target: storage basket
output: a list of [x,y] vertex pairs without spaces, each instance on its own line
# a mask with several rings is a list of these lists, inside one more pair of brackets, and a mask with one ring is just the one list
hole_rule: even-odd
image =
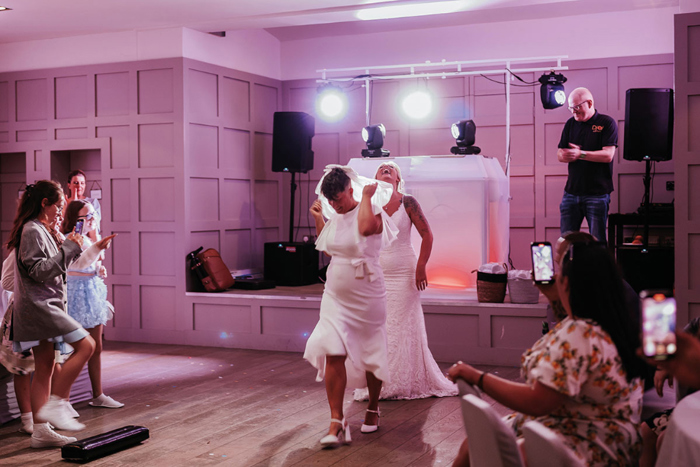
[[532,279],[524,279],[516,277],[508,277],[508,289],[511,303],[520,304],[531,304],[538,303],[539,299],[539,290],[536,288]]
[[477,297],[479,302],[496,303],[503,303],[505,297],[507,281],[507,273],[494,274],[477,271]]

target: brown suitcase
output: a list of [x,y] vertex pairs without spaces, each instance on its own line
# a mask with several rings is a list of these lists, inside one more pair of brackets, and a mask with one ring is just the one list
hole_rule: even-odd
[[208,276],[202,279],[202,283],[207,291],[212,292],[224,291],[234,285],[234,280],[229,270],[222,260],[218,251],[214,249],[210,248],[198,254],[197,257],[206,271]]

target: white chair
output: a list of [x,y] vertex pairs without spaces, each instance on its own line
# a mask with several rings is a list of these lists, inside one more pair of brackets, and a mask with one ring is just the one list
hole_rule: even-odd
[[471,394],[462,396],[461,404],[463,417],[469,443],[469,456],[472,467],[522,467],[523,463],[513,430],[507,426],[493,408],[485,401]]
[[529,466],[546,467],[582,467],[586,464],[570,450],[553,431],[536,421],[530,421],[523,424],[524,443],[527,462]]

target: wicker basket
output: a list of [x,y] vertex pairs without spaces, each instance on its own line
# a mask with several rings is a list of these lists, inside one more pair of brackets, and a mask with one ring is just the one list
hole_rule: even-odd
[[477,297],[479,302],[496,303],[503,303],[505,297],[507,281],[507,273],[495,274],[481,272],[477,271]]
[[531,304],[538,303],[539,299],[539,290],[534,286],[534,281],[530,279],[512,278],[508,278],[508,289],[511,302],[519,304]]

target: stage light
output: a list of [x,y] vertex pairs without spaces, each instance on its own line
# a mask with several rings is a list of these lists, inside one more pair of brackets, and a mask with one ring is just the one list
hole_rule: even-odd
[[327,121],[336,121],[342,119],[347,112],[347,97],[343,91],[338,87],[330,84],[326,84],[318,89],[318,94],[316,104],[317,115]]
[[451,147],[451,152],[454,154],[479,154],[481,150],[479,147],[473,146],[475,142],[475,137],[476,127],[473,120],[461,120],[451,125],[452,136],[455,138],[457,146]]
[[545,109],[554,109],[560,107],[566,103],[566,96],[565,89],[563,85],[568,79],[561,74],[555,74],[553,71],[548,74],[543,74],[538,80],[541,84],[540,95],[542,104]]
[[428,116],[432,111],[432,98],[428,92],[422,91],[415,91],[406,96],[403,100],[402,105],[402,109],[406,115],[414,119],[422,119]]
[[386,134],[386,130],[383,124],[379,124],[375,125],[371,125],[363,128],[361,134],[363,139],[367,145],[367,149],[362,150],[362,157],[387,157],[390,155],[390,151],[382,148]]

